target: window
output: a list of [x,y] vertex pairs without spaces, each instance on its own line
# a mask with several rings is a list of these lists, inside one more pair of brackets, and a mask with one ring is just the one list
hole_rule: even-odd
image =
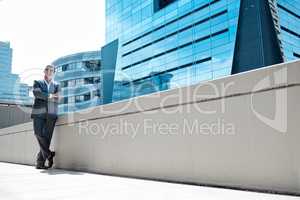
[[100,83],[100,77],[86,77],[88,78],[84,78],[84,84],[89,84]]
[[75,98],[75,102],[77,103],[85,101],[84,100],[84,96],[82,95],[77,96]]
[[154,3],[154,11],[156,12],[164,8],[170,4],[176,1],[177,0],[155,0]]
[[94,80],[93,82],[93,77],[87,77],[89,78],[84,78],[84,84],[93,84]]
[[64,87],[68,87],[68,81],[62,81],[61,83],[61,87],[64,88]]
[[161,9],[167,6],[175,1],[176,0],[159,0],[159,5],[160,9]]
[[94,83],[100,83],[100,77],[94,77]]
[[90,61],[85,61],[83,62],[83,66],[89,71],[99,71],[101,66],[101,64],[99,60],[92,60]]
[[294,52],[293,55],[298,58],[300,58],[300,54]]
[[79,86],[84,85],[84,79],[77,79],[76,82],[76,86]]
[[100,91],[99,90],[95,90],[94,92],[93,90],[93,97],[100,97]]
[[76,67],[76,63],[70,63],[67,68],[67,70],[74,70]]
[[90,93],[86,93],[82,95],[78,95],[74,97],[76,99],[74,99],[76,103],[78,103],[90,100],[91,98],[91,94]]
[[63,67],[59,66],[56,68],[56,72],[62,72],[62,68]]
[[91,95],[92,94],[88,93],[84,95],[84,101],[87,101],[91,99]]
[[67,71],[67,69],[68,65],[62,65],[62,71]]
[[75,98],[76,97],[72,96],[68,98],[68,103],[70,104],[74,104],[75,102]]
[[76,82],[75,80],[69,80],[68,86],[73,87],[75,86]]
[[68,104],[68,99],[69,98],[65,97],[63,99],[63,104]]

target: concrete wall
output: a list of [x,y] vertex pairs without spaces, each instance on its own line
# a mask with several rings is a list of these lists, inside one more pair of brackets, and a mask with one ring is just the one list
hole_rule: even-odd
[[[55,160],[55,166],[61,168],[117,175],[137,177],[170,181],[270,191],[296,194],[300,194],[300,135],[299,130],[300,106],[300,61],[291,63],[269,67],[200,84],[180,89],[175,89],[101,106],[78,113],[61,116],[58,122],[53,140],[52,147],[57,153]],[[0,161],[27,164],[33,164],[37,150],[37,143],[34,139],[31,122],[0,130]],[[192,123],[196,124],[193,129]]]
[[29,122],[31,121],[30,115],[31,113],[31,106],[24,106],[12,104],[0,103],[0,128],[3,128],[19,124]]

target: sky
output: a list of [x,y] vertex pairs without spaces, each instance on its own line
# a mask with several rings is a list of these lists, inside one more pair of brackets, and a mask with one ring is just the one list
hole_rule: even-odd
[[43,72],[43,68],[59,57],[70,54],[83,51],[99,50],[105,43],[105,0],[0,0],[0,41],[9,41],[13,50],[13,61],[12,72],[20,75],[22,82],[32,85],[33,80],[42,78]]

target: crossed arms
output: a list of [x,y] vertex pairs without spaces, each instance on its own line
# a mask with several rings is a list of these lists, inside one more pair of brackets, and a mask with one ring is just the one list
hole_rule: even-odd
[[33,86],[33,93],[35,97],[36,98],[46,101],[51,100],[49,101],[54,100],[59,100],[60,96],[59,98],[60,86],[58,86],[55,93],[53,95],[52,93],[50,94],[42,91],[40,86],[39,82],[35,80]]

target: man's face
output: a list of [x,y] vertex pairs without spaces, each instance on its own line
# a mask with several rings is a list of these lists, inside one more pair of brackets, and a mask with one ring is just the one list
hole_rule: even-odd
[[44,73],[47,78],[47,79],[51,80],[53,78],[54,74],[54,69],[50,67],[47,67],[44,71]]

